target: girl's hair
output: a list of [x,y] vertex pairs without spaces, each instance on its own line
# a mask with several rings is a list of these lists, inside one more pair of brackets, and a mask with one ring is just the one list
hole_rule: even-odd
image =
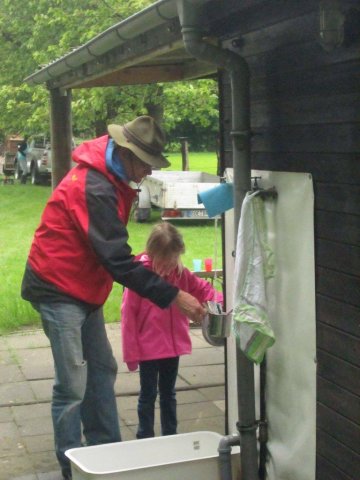
[[172,224],[165,222],[155,225],[147,241],[146,247],[146,251],[151,258],[153,258],[157,256],[166,257],[170,256],[174,254],[178,255],[185,252],[185,246],[182,235],[180,233]]

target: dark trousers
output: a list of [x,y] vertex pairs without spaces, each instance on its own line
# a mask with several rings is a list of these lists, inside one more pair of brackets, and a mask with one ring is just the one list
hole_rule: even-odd
[[172,435],[177,433],[176,397],[175,386],[179,364],[179,357],[172,357],[163,359],[140,362],[140,393],[138,403],[138,412],[139,424],[137,434],[137,439],[144,438],[154,437],[154,422],[155,404],[158,388],[160,399],[160,408],[161,430],[162,435]]

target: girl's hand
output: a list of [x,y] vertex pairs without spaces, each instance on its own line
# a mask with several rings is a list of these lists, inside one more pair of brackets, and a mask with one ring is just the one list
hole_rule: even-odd
[[138,368],[138,362],[127,362],[127,366],[129,371],[136,371]]

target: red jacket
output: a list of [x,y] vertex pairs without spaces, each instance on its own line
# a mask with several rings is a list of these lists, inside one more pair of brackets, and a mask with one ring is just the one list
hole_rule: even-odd
[[[40,226],[36,230],[28,261],[31,270],[44,282],[51,284],[61,293],[91,304],[102,305],[108,297],[114,280],[137,291],[162,307],[168,306],[177,294],[178,290],[144,268],[139,262],[135,262],[128,243],[128,234],[126,228],[132,203],[136,195],[135,191],[108,171],[106,167],[105,154],[108,139],[107,135],[84,143],[74,150],[73,159],[79,164],[70,171],[54,191],[43,213]],[[23,281],[23,297],[31,301],[40,295],[34,293],[34,282],[28,285]]]
[[[171,305],[169,309],[162,310],[144,298],[139,297],[135,292],[126,289],[124,293],[121,314],[121,325],[123,358],[131,371],[137,365],[130,365],[141,361],[168,358],[191,353],[191,341],[189,333],[189,320],[184,314],[180,312],[176,305]],[[166,277],[168,281],[194,296],[201,303],[211,299],[223,303],[223,294],[215,290],[210,283],[200,278],[185,267],[180,274],[176,271]],[[152,268],[151,261],[147,254],[143,254],[138,257],[148,269]]]

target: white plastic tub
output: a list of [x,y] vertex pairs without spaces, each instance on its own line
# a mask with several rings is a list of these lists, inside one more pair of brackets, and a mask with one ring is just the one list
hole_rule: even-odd
[[[220,480],[218,461],[218,448],[221,436],[214,432],[202,431],[171,436],[129,441],[73,449],[67,450],[66,455],[71,461],[73,480],[182,480],[186,479],[205,480]],[[239,479],[239,447],[232,448],[233,480]]]

